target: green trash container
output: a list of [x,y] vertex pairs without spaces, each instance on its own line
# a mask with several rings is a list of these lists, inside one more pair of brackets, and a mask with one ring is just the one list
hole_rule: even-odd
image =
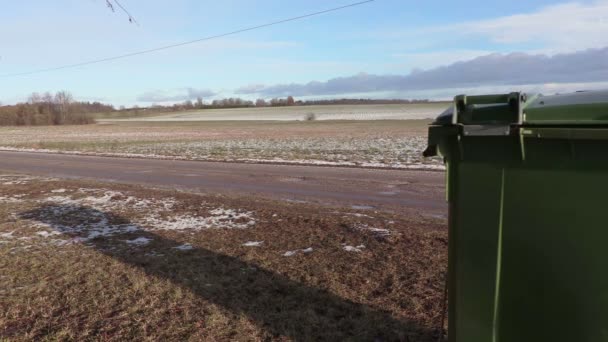
[[552,96],[528,95],[521,93],[481,96],[456,96],[453,106],[437,118],[429,129],[429,144],[425,156],[442,155],[447,167],[447,196],[449,203],[449,255],[448,278],[449,318],[448,329],[449,341],[457,342],[594,341],[608,341],[608,91],[594,91]]

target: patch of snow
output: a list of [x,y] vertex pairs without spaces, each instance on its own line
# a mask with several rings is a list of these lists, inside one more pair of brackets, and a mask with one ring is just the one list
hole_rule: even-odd
[[64,193],[68,190],[64,189],[54,189],[56,190],[51,190],[51,193]]
[[19,195],[17,196],[8,197],[6,196],[0,196],[0,203],[20,203],[24,201],[19,197],[24,197]]
[[[106,237],[121,234],[136,232],[140,229],[132,224],[114,224],[110,223],[110,218],[106,213],[98,211],[94,209],[84,208],[77,204],[72,204],[74,201],[68,198],[54,198],[63,202],[62,206],[47,206],[34,216],[26,218],[35,221],[34,226],[55,232],[54,233],[38,234],[41,236],[51,236],[60,233],[75,235],[79,235],[74,238],[84,242],[100,237]],[[74,219],[79,223],[75,224],[67,224],[62,221],[66,218]]]
[[297,250],[292,251],[288,251],[283,254],[283,256],[288,257],[293,256],[299,253],[303,253],[308,254],[313,252],[313,248],[311,247],[309,247],[309,248]]
[[211,216],[175,215],[167,218],[163,218],[153,215],[144,219],[144,224],[151,226],[152,229],[165,230],[193,230],[216,229],[245,229],[255,225],[255,221],[251,212],[238,211],[231,209],[218,208],[210,211]]
[[245,243],[241,246],[250,247],[260,247],[265,242],[263,241],[250,241]]
[[61,233],[56,231],[50,232],[44,231],[40,231],[36,233],[38,235],[46,238],[52,236],[57,235],[61,235]]
[[369,225],[365,224],[358,224],[358,225],[354,227],[359,230],[369,231],[370,232],[375,236],[379,237],[383,237],[390,236],[391,234],[390,230],[386,229],[371,227]]
[[[61,240],[55,244],[60,245],[87,242],[96,238],[137,232],[143,230],[177,230],[230,229],[246,229],[255,225],[256,221],[252,212],[234,209],[222,208],[213,208],[208,211],[208,215],[175,214],[171,215],[170,211],[177,203],[176,199],[171,197],[160,200],[141,199],[121,192],[104,189],[91,189],[81,188],[78,192],[86,196],[78,198],[57,191],[55,195],[36,201],[44,205],[38,212],[28,214],[25,218],[31,220],[34,227],[44,231],[36,232],[37,236],[47,238],[65,233],[73,238],[67,242]],[[131,218],[132,223],[116,223],[113,214],[124,210],[133,208],[140,209],[142,215]],[[126,241],[130,244],[141,245],[148,243],[146,238]],[[12,233],[3,233],[0,237],[11,238]]]
[[354,246],[346,245],[342,247],[344,248],[343,249],[348,252],[361,252],[365,247],[364,245],[360,245],[355,247]]
[[31,181],[37,180],[38,181],[50,181],[54,179],[49,178],[25,176],[23,175],[0,175],[0,183],[3,185],[22,185],[27,184]]
[[13,238],[13,235],[14,231],[10,231],[12,232],[0,233],[0,238]]
[[129,244],[141,246],[149,244],[152,240],[152,239],[144,237],[140,237],[133,240],[126,240],[126,243]]
[[346,213],[346,215],[349,215],[361,218],[362,217],[368,218],[372,218],[373,219],[374,217],[364,214],[358,213]]
[[194,247],[190,244],[186,243],[186,244],[175,247],[173,247],[173,249],[177,249],[183,251],[192,250],[193,248]]
[[391,234],[389,230],[388,229],[374,228],[373,227],[371,228],[367,229],[375,234],[373,235],[383,236],[387,236]]

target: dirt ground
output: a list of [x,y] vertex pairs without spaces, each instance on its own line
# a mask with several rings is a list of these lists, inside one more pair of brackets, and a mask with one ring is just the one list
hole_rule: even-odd
[[445,221],[418,215],[329,207],[240,196],[213,196],[106,183],[62,180],[14,175],[0,175],[0,340],[134,340],[283,341],[291,340],[432,341],[439,332],[445,271],[447,260],[447,231]]

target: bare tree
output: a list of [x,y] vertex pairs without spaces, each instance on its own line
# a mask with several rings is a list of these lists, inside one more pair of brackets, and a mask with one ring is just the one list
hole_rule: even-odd
[[69,107],[73,100],[73,96],[69,92],[65,91],[58,91],[55,96],[55,103],[57,106],[59,114],[59,120],[58,124],[61,124],[67,121],[66,119],[68,115],[69,111]]
[[287,106],[291,106],[295,105],[295,101],[293,97],[291,96],[290,95],[287,99]]
[[263,107],[267,106],[267,102],[263,99],[257,99],[255,104],[257,108],[258,107]]
[[30,104],[38,104],[43,102],[43,98],[42,97],[39,93],[35,92],[31,94],[27,102]]

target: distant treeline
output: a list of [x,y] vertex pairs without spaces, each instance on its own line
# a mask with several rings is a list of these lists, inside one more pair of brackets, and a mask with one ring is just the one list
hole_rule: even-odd
[[252,101],[239,98],[231,98],[219,99],[209,102],[205,102],[200,97],[193,101],[189,100],[184,102],[171,105],[153,105],[149,107],[138,107],[126,108],[122,106],[116,110],[114,106],[96,102],[90,102],[74,101],[73,97],[68,91],[61,91],[54,94],[47,92],[43,94],[33,93],[26,102],[14,105],[0,106],[0,125],[4,126],[11,125],[70,125],[95,123],[94,117],[116,118],[143,115],[153,115],[170,112],[198,109],[265,107],[307,106],[316,105],[352,105],[375,104],[406,104],[429,103],[430,101],[425,99],[415,100],[391,99],[347,99],[349,98],[322,100],[296,100],[291,95],[285,98],[259,99]]
[[[415,99],[411,100],[403,99],[350,99],[346,98],[340,99],[318,100],[296,100],[291,96],[284,98],[274,98],[270,100],[262,99],[257,99],[256,102],[239,98],[229,98],[214,100],[209,103],[205,103],[202,98],[198,98],[195,102],[189,100],[184,102],[168,106],[154,105],[145,109],[159,111],[177,111],[195,109],[239,108],[250,107],[272,107],[295,106],[326,105],[352,105],[375,104],[408,104],[427,103],[432,102],[426,99]],[[123,107],[122,110],[128,110]]]
[[43,125],[76,125],[94,123],[94,119],[88,114],[101,112],[114,111],[115,107],[97,102],[82,102],[74,101],[72,95],[66,91],[60,91],[55,94],[47,93],[41,94],[35,93],[30,96],[27,102],[14,105],[4,106],[0,106],[0,125],[6,126]]

